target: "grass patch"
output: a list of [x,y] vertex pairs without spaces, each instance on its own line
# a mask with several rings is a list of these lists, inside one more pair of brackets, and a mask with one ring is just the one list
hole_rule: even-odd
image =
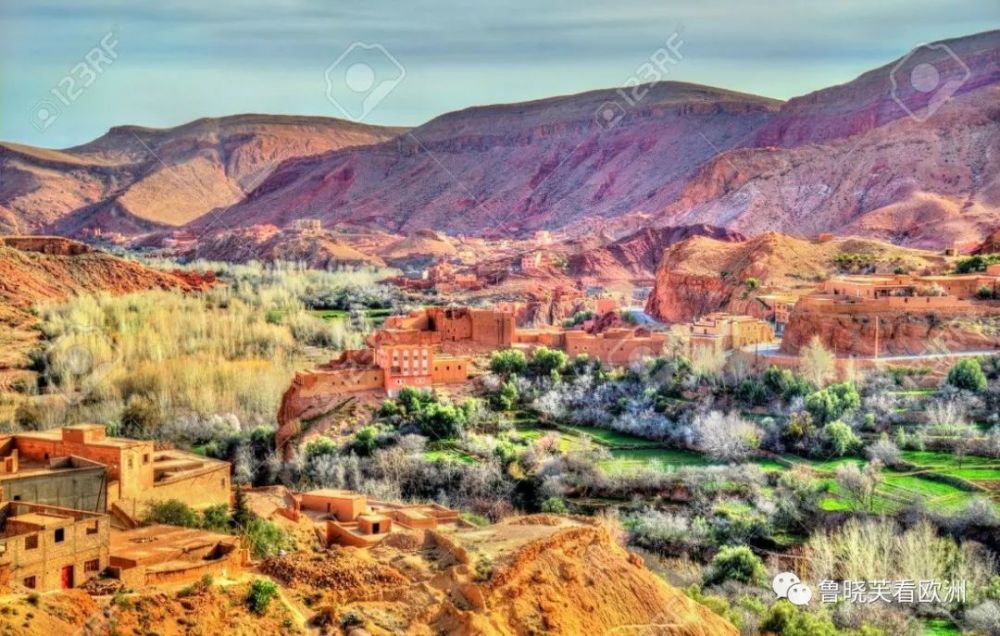
[[687,466],[706,466],[718,463],[702,454],[689,451],[668,449],[611,449],[612,459],[599,462],[599,468],[610,474],[622,474],[644,469],[649,469],[661,472],[672,472],[679,468]]

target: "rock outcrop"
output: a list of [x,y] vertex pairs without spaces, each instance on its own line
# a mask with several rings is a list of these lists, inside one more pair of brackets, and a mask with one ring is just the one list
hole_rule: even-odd
[[698,236],[682,241],[665,250],[656,273],[654,287],[645,309],[650,315],[667,322],[684,322],[713,311],[721,310],[756,315],[764,306],[754,299],[758,294],[777,291],[803,294],[814,290],[823,279],[838,271],[838,255],[849,255],[864,263],[871,271],[890,272],[897,268],[913,271],[935,270],[944,266],[944,258],[935,253],[899,247],[881,241],[855,238],[840,238],[827,241],[807,240],[773,232],[742,241],[724,241]]

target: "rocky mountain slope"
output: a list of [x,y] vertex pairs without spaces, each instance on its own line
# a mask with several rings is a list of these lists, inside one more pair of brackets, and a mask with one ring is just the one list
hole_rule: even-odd
[[[710,312],[722,310],[753,314],[761,306],[754,297],[768,293],[808,293],[833,272],[891,272],[897,269],[918,272],[943,268],[945,257],[930,252],[899,247],[882,241],[859,238],[840,238],[824,242],[803,239],[772,232],[743,241],[723,241],[697,235],[665,250],[656,272],[654,288],[647,302],[646,311],[651,315],[667,322],[687,321]],[[749,278],[757,281],[748,286]]]
[[[456,234],[518,236],[544,226],[582,235],[630,214],[643,225],[648,214],[655,225],[711,224],[752,235],[771,230],[809,234],[827,231],[872,235],[908,244],[934,246],[979,239],[1000,222],[1000,167],[995,149],[1000,143],[1000,30],[945,42],[962,63],[931,57],[929,62],[941,67],[941,86],[925,93],[912,88],[909,73],[921,54],[872,70],[847,83],[782,103],[705,87],[669,82],[650,85],[650,94],[606,128],[593,117],[602,104],[620,99],[614,91],[600,91],[527,103],[474,108],[444,115],[388,143],[289,162],[223,217],[230,223],[283,223],[318,209],[326,222],[350,219],[394,232],[430,228]],[[944,89],[952,99],[927,101]]]
[[65,150],[50,150],[9,143],[0,143],[0,233],[50,232],[74,236],[91,227],[134,234],[165,226],[179,226],[192,221],[213,209],[234,204],[260,183],[278,164],[287,159],[382,141],[400,133],[400,129],[367,126],[328,118],[257,115],[239,115],[230,117],[201,119],[175,128],[156,129],[133,126],[117,127],[90,143]]
[[27,364],[26,354],[40,335],[33,327],[36,320],[30,308],[39,303],[60,301],[72,295],[98,292],[125,293],[154,288],[172,288],[188,290],[205,286],[207,281],[190,274],[162,272],[91,249],[81,243],[60,238],[44,237],[13,238],[0,237],[0,370]]
[[281,261],[303,263],[312,268],[321,269],[335,269],[339,267],[376,266],[384,266],[385,262],[375,254],[362,252],[346,243],[336,234],[328,232],[311,233],[291,231],[282,231],[271,225],[243,228],[210,234],[197,241],[190,252],[184,255],[189,258],[236,263],[244,263],[254,260],[264,262]]
[[674,199],[699,166],[720,151],[744,141],[779,109],[779,101],[690,84],[667,82],[651,85],[648,95],[607,130],[594,120],[602,105],[619,98],[613,89],[529,102],[472,108],[443,115],[386,143],[287,162],[239,204],[221,215],[228,225],[270,223],[281,226],[298,217],[318,212],[326,225],[347,220],[398,233],[427,229],[463,234],[511,236],[544,227],[570,228],[583,235],[594,227],[582,224],[643,210],[656,211]]

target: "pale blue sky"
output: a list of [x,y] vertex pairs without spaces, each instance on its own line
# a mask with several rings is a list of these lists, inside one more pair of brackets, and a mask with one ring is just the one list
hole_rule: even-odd
[[[348,3],[331,0],[160,1],[126,0],[0,0],[0,139],[60,148],[88,141],[115,125],[173,126],[200,117],[249,112],[343,116],[327,99],[324,71],[352,42],[381,43],[405,69],[405,76],[364,119],[371,123],[416,125],[446,111],[481,104],[517,101],[621,85],[677,28],[681,30],[683,61],[672,67],[669,79],[690,81],[784,99],[848,80],[864,71],[891,61],[917,44],[996,28],[1000,21],[1000,3],[995,0],[906,0],[772,1],[762,8],[744,0],[661,1],[517,0],[491,3],[368,0]],[[37,113],[55,100],[50,92],[110,30],[116,34],[118,59],[43,127]]]

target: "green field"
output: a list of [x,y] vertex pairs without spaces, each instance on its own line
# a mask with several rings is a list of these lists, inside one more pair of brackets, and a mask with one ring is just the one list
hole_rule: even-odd
[[622,474],[636,471],[642,469],[650,469],[662,472],[672,472],[679,468],[689,466],[706,466],[716,464],[713,460],[701,454],[689,451],[669,449],[611,449],[612,459],[599,462],[599,467],[609,474]]
[[[325,320],[342,320],[350,313],[346,310],[332,309],[318,309],[314,310],[310,310],[310,313]],[[393,313],[393,309],[367,309],[365,312],[366,316],[377,326],[382,324],[388,316]]]
[[422,453],[423,458],[428,461],[452,461],[469,464],[477,463],[477,458],[462,451],[455,449],[440,449],[438,450],[429,450]]
[[595,427],[583,426],[567,426],[559,428],[561,431],[575,434],[579,436],[585,435],[591,437],[595,442],[612,448],[619,447],[644,448],[652,448],[663,447],[663,443],[605,429]]
[[961,636],[962,631],[950,621],[946,619],[928,619],[924,621],[923,632],[923,636]]

